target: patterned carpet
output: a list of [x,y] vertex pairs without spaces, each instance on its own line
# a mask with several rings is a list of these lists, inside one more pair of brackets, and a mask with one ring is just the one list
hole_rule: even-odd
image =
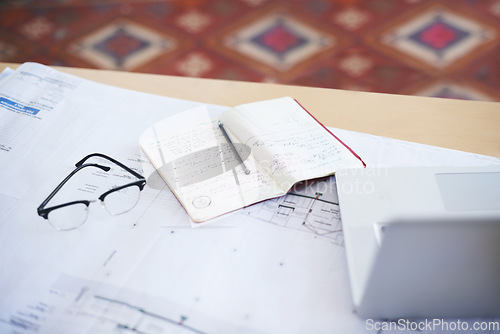
[[500,101],[500,0],[175,0],[165,1],[127,0],[0,0],[0,62],[34,61],[50,65],[72,66],[188,76],[290,84],[376,92],[482,100]]

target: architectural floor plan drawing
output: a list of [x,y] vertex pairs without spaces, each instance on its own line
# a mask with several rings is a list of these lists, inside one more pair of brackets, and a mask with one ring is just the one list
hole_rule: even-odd
[[244,210],[242,214],[286,228],[295,229],[307,233],[311,233],[318,237],[322,237],[330,239],[334,243],[341,246],[343,245],[343,238],[341,220],[339,209],[335,178],[331,177],[324,180],[294,187],[287,195],[260,203]]
[[[154,334],[170,333],[189,334],[201,334],[206,332],[196,327],[200,325],[200,320],[214,322],[201,314],[197,316],[194,325],[190,315],[178,311],[185,308],[174,303],[150,296],[146,296],[136,291],[86,280],[66,275],[61,275],[45,294],[39,295],[40,300],[34,300],[12,314],[8,322],[13,333],[68,333],[75,327],[85,333],[119,333],[124,334],[131,333]],[[227,328],[229,324],[223,324],[220,328]]]

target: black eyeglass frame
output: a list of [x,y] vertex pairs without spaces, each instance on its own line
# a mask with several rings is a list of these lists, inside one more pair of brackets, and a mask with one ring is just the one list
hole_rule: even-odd
[[146,178],[118,161],[110,157],[100,153],[93,153],[88,155],[74,165],[77,167],[62,181],[59,184],[49,195],[37,209],[37,214],[45,219],[48,219],[48,214],[52,211],[66,206],[83,203],[87,208],[90,206],[91,200],[81,200],[69,202],[46,208],[45,207],[48,203],[56,194],[71,177],[84,168],[89,167],[96,167],[107,172],[112,168],[95,163],[85,163],[88,159],[95,156],[103,158],[108,160],[119,166],[139,179],[139,180],[116,187],[109,190],[99,196],[98,199],[102,202],[104,201],[105,197],[114,192],[132,186],[138,186],[141,192],[146,184]]

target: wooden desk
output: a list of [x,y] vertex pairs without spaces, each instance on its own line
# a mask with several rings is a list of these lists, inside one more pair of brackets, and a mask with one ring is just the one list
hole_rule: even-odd
[[[290,96],[294,98],[323,123],[328,126],[431,145],[500,157],[500,103],[494,102],[470,101],[372,93],[261,83],[255,83],[146,74],[75,68],[57,67],[58,70],[102,83],[145,92],[213,104],[232,106],[244,103],[285,96]],[[0,63],[0,71],[9,66],[15,68],[20,64]]]

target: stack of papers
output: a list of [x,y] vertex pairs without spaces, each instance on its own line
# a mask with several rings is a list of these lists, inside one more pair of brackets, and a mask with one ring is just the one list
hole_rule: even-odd
[[[112,87],[66,74],[38,64],[28,63],[0,77],[0,266],[0,332],[39,333],[101,333],[119,330],[152,333],[175,332],[184,333],[348,333],[365,332],[366,323],[352,312],[341,224],[334,177],[291,192],[284,196],[247,207],[208,225],[193,229],[188,215],[139,147],[139,136],[154,124],[177,113],[200,106],[196,102],[158,96]],[[117,159],[147,177],[147,184],[135,209],[121,216],[110,216],[96,204],[91,204],[87,221],[81,228],[59,233],[37,214],[36,208],[83,157],[94,152],[100,152]],[[500,164],[499,159],[372,136],[336,129],[330,129],[360,156],[368,166],[467,165]],[[72,184],[64,185],[62,196],[80,196],[93,199],[93,189],[114,184],[113,176],[95,175],[90,171]],[[209,117],[215,119],[227,108],[222,106],[207,105]]]

